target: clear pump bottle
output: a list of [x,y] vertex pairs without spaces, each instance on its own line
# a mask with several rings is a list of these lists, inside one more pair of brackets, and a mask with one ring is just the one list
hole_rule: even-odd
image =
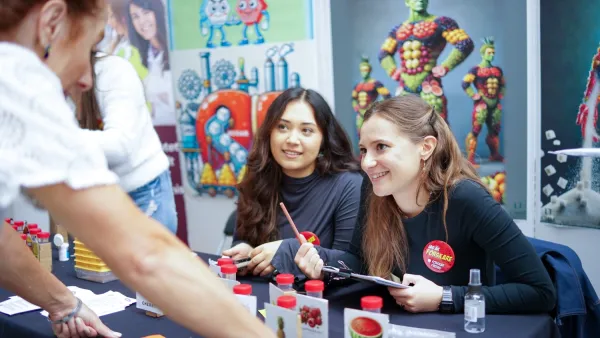
[[470,269],[470,280],[468,286],[468,290],[465,295],[464,306],[465,315],[464,326],[465,331],[471,333],[481,333],[485,331],[485,299],[481,289],[482,287],[479,269]]

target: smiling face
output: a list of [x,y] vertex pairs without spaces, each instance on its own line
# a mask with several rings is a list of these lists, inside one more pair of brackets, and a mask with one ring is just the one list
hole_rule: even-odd
[[391,122],[375,114],[362,125],[360,137],[361,166],[372,182],[374,194],[381,197],[416,190],[421,172],[421,165],[423,148],[422,144],[416,144],[408,137],[399,132],[397,127]]
[[236,10],[242,22],[247,23],[255,23],[259,21],[262,12],[266,7],[266,3],[261,0],[238,0],[237,7],[236,5]]
[[225,0],[205,0],[207,1],[205,9],[205,13],[209,19],[210,22],[214,24],[224,24],[227,20],[228,15],[230,11],[229,3]]
[[310,105],[303,101],[295,101],[288,104],[280,120],[271,131],[270,140],[271,153],[276,161],[281,167],[283,172],[288,176],[298,178],[309,176],[315,170],[316,162],[322,143],[323,135],[316,122],[313,111]]
[[157,30],[156,17],[154,12],[150,10],[145,9],[136,5],[132,3],[129,8],[130,13],[133,25],[137,33],[141,35],[143,39],[149,41],[155,38],[157,34]]

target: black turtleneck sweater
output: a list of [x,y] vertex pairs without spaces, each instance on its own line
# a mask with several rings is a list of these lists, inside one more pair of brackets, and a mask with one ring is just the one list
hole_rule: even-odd
[[[309,231],[318,236],[322,247],[343,250],[348,248],[356,223],[359,207],[362,178],[360,172],[346,172],[324,176],[320,176],[314,171],[312,175],[302,178],[294,178],[284,175],[282,181],[280,192],[282,200],[300,232]],[[289,239],[282,244],[280,248],[287,247],[287,242],[297,241],[290,225],[282,211],[278,207],[277,222],[280,239]],[[233,245],[243,241],[234,234]],[[274,257],[275,261],[280,252]]]

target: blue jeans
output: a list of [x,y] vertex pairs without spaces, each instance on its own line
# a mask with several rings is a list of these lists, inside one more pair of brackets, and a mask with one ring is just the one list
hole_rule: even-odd
[[171,179],[170,171],[166,170],[156,178],[145,185],[129,193],[129,195],[140,209],[143,212],[165,226],[174,234],[176,234],[178,225],[177,220],[177,215]]

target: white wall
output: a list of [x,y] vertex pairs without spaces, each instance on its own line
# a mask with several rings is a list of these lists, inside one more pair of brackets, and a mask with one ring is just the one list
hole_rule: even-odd
[[541,151],[540,140],[542,134],[541,127],[541,100],[540,33],[540,0],[527,0],[527,10],[528,60],[528,117],[527,121],[528,133],[528,154],[527,173],[529,178],[527,188],[527,223],[523,227],[529,231],[533,228],[534,238],[557,243],[568,246],[575,251],[581,260],[585,271],[597,292],[600,292],[600,265],[595,261],[597,256],[597,247],[600,242],[600,230],[592,229],[568,227],[560,227],[540,222],[541,209],[542,205],[540,198]]
[[44,231],[49,231],[49,217],[48,213],[44,210],[39,209],[33,206],[28,200],[21,196],[19,196],[12,205],[6,211],[5,217],[11,217],[16,220],[20,220],[38,224],[38,227]]

